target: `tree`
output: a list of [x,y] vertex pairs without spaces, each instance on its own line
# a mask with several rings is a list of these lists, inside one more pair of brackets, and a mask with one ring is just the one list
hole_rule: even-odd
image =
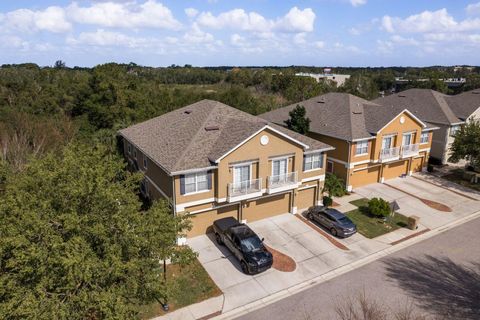
[[66,64],[65,62],[61,60],[57,60],[54,65],[54,68],[59,69],[65,68]]
[[368,203],[368,208],[370,213],[375,216],[380,217],[386,217],[390,215],[390,208],[389,203],[385,200],[381,198],[372,198]]
[[345,195],[345,184],[343,180],[334,174],[330,173],[329,172],[326,176],[323,189],[323,192],[327,192],[328,196],[328,197],[332,198],[333,196],[338,197]]
[[472,119],[467,122],[455,135],[455,139],[450,148],[451,154],[448,160],[455,163],[462,159],[469,161],[472,166],[476,167],[480,167],[480,120],[476,119]]
[[289,129],[304,135],[308,133],[311,120],[307,117],[306,116],[306,108],[300,105],[297,105],[294,109],[289,112],[289,114],[290,118],[285,121],[285,123]]
[[75,145],[67,147],[61,155],[49,154],[39,159],[33,159],[23,171],[14,175],[8,174],[4,194],[0,201],[0,293],[0,319],[130,319],[136,317],[138,306],[166,299],[171,285],[162,280],[162,260],[169,258],[173,261],[188,261],[193,253],[186,247],[175,250],[175,240],[188,226],[188,220],[181,216],[173,216],[167,202],[154,203],[148,211],[142,211],[138,195],[140,175],[128,173],[121,157],[110,153],[102,146]]

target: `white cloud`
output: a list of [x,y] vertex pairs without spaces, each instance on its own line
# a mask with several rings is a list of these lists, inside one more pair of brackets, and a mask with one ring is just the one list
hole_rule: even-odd
[[230,43],[235,46],[243,46],[245,43],[245,38],[242,36],[238,34],[232,34],[230,38]]
[[294,35],[293,40],[294,43],[299,45],[307,43],[306,42],[306,33],[299,33]]
[[355,7],[362,6],[360,5],[365,5],[367,2],[367,0],[350,0],[351,5]]
[[94,32],[81,32],[77,38],[71,37],[67,38],[67,44],[74,45],[106,46],[116,46],[133,48],[137,48],[145,45],[149,43],[148,39],[142,38],[136,38],[117,32],[108,31],[101,29]]
[[318,49],[324,49],[325,47],[325,43],[322,41],[316,41],[314,44],[314,46]]
[[67,21],[65,11],[62,7],[52,6],[42,10],[35,11],[28,9],[20,9],[8,12],[4,14],[1,20],[2,24],[2,29],[7,30],[16,30],[24,32],[51,31],[49,32],[59,33],[66,32],[71,30],[71,24]]
[[392,33],[418,33],[441,32],[465,32],[475,30],[480,30],[480,19],[468,19],[461,21],[456,21],[448,12],[446,8],[435,11],[425,11],[416,15],[412,15],[404,19],[396,17],[384,16],[382,20],[382,28],[386,31]]
[[286,15],[275,20],[267,19],[261,15],[255,12],[247,12],[242,9],[235,9],[221,13],[216,16],[209,12],[203,12],[198,16],[197,21],[200,25],[210,28],[218,29],[229,28],[237,30],[265,33],[275,31],[299,33],[300,32],[312,32],[315,19],[315,14],[312,9],[308,8],[303,10],[293,7]]
[[472,15],[480,15],[480,2],[476,3],[470,4],[466,7],[466,10],[467,14]]
[[180,29],[181,24],[173,15],[170,9],[162,4],[153,0],[148,0],[140,5],[135,2],[121,3],[109,2],[95,3],[88,7],[81,7],[75,2],[67,8],[68,16],[75,22],[83,24],[91,24],[106,27],[139,28],[144,27],[174,29]]
[[197,16],[199,12],[197,9],[193,8],[187,8],[184,10],[186,15],[190,18],[193,18]]
[[192,27],[188,32],[184,34],[183,39],[187,42],[185,43],[195,44],[206,43],[210,43],[214,42],[214,38],[212,34],[205,32],[201,30],[197,23],[193,23]]

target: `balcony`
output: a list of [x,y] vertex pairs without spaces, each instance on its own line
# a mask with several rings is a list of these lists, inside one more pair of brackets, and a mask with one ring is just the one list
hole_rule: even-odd
[[410,157],[415,156],[419,154],[419,144],[413,144],[409,145],[406,145],[402,146],[402,158]]
[[400,147],[395,147],[393,148],[382,149],[380,152],[379,162],[385,162],[389,161],[398,160],[400,157]]
[[251,180],[235,183],[228,183],[228,191],[227,202],[234,202],[257,197],[262,196],[263,192],[262,191],[262,179],[254,179],[256,180]]
[[297,188],[299,184],[298,181],[298,176],[297,172],[292,172],[286,174],[274,176],[269,176],[267,179],[267,193],[269,194],[284,191],[293,189]]

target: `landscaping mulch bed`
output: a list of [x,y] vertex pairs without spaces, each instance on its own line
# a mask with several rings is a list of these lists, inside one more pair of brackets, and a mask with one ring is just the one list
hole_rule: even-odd
[[444,212],[452,212],[451,208],[441,203],[419,197],[411,193],[405,191],[401,189],[387,183],[383,184],[397,190],[417,199],[421,201],[428,206],[436,210]]
[[289,256],[266,245],[264,246],[272,253],[273,257],[273,263],[272,267],[277,270],[283,272],[293,272],[296,268],[296,264],[294,260],[290,257]]
[[323,236],[339,249],[345,250],[349,250],[350,249],[335,239],[334,237],[329,234],[325,232],[319,227],[315,224],[300,215],[294,215],[298,218],[305,223],[311,227]]

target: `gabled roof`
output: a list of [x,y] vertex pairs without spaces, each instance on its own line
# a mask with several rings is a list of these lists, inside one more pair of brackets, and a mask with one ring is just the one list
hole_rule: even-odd
[[464,121],[470,117],[476,110],[480,108],[480,87],[479,89],[473,90],[452,96],[450,96],[446,99],[449,105],[455,116]]
[[[311,132],[337,138],[348,141],[352,141],[371,138],[381,129],[401,113],[405,109],[386,108],[382,106],[353,95],[344,93],[329,93],[324,95],[315,97],[301,102],[260,115],[264,119],[283,125],[289,117],[289,112],[298,105],[304,106],[307,112],[306,116],[311,120],[310,127]],[[426,125],[417,119],[422,126]]]
[[298,143],[306,149],[313,150],[332,149],[328,145],[323,143],[272,124],[262,119],[216,101],[208,100],[203,100],[190,105],[135,125],[119,131],[120,134],[135,145],[149,157],[160,165],[170,174],[178,172],[215,166],[215,161],[263,128],[277,130],[288,137],[293,143]]
[[450,125],[464,122],[456,116],[449,103],[452,97],[436,91],[428,89],[410,89],[394,94],[373,100],[373,102],[395,110],[402,110],[407,109],[424,122],[428,122],[436,124],[445,124]]

